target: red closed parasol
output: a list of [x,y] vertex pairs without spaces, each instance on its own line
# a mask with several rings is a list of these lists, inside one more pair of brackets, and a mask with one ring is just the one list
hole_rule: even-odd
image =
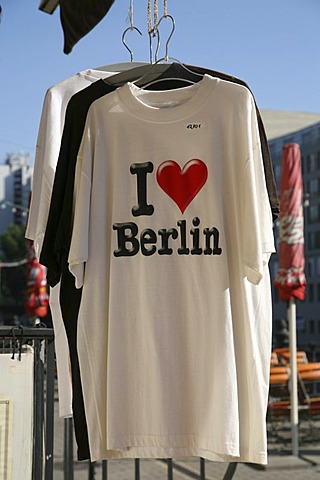
[[298,442],[298,402],[297,379],[297,366],[296,357],[297,353],[296,336],[296,308],[295,299],[304,300],[305,296],[306,280],[304,272],[304,242],[303,195],[303,187],[301,165],[301,154],[299,144],[291,143],[283,146],[282,166],[280,190],[280,241],[278,253],[279,257],[279,270],[275,281],[281,300],[287,301],[287,311],[289,327],[290,371],[291,388],[290,389],[292,445],[292,453],[298,456],[299,451]]
[[297,299],[304,300],[305,296],[305,289],[306,281],[304,271],[304,235],[303,228],[304,224],[303,215],[303,186],[301,170],[301,157],[299,144],[291,143],[283,146],[282,167],[280,190],[280,233],[279,256],[280,266],[275,282],[281,300]]

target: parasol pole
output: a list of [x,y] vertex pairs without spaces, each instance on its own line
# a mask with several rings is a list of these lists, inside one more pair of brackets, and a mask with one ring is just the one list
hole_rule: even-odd
[[296,304],[294,299],[289,299],[288,302],[287,310],[289,329],[290,364],[290,368],[291,372],[290,377],[290,399],[291,411],[290,409],[291,427],[292,455],[297,456],[299,455],[298,415],[298,399],[297,376],[297,349],[296,326]]

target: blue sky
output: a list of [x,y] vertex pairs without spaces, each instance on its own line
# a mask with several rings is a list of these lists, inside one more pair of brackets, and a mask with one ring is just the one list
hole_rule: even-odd
[[[225,0],[221,2],[210,0],[168,0],[168,12],[175,17],[176,29],[170,45],[169,54],[182,62],[204,66],[240,77],[248,83],[260,108],[320,113],[320,0],[269,0],[264,2],[256,0]],[[3,10],[0,35],[0,163],[4,160],[7,153],[28,152],[33,160],[36,140],[43,100],[47,88],[79,71],[107,64],[130,60],[128,51],[123,47],[121,40],[122,33],[129,25],[127,19],[129,0],[116,0],[108,14],[92,31],[77,44],[69,55],[63,54],[63,37],[58,8],[52,16],[38,10],[39,0],[0,0]],[[134,51],[134,60],[149,61],[147,26],[147,0],[134,0],[134,23],[143,33],[143,37],[130,31],[126,38]],[[164,43],[170,29],[170,22],[162,21],[161,34],[163,41],[160,57],[164,55]],[[163,0],[159,0],[160,14]]]

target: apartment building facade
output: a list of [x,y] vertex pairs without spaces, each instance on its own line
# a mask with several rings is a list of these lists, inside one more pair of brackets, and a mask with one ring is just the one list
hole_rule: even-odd
[[4,232],[10,224],[22,225],[26,224],[29,201],[33,171],[33,167],[30,163],[30,158],[29,154],[9,154],[0,166],[0,233]]

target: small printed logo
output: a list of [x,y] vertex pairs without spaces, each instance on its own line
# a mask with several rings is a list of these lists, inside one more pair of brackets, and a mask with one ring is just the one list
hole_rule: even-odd
[[201,123],[190,123],[186,125],[186,128],[190,130],[198,130],[202,128],[203,128],[203,124]]

